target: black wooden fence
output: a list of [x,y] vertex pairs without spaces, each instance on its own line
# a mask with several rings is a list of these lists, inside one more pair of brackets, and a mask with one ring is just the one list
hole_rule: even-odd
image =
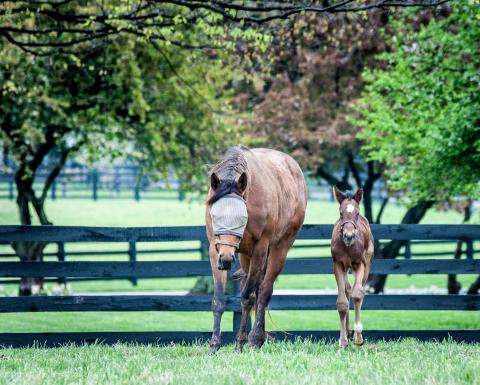
[[[201,259],[208,260],[208,241],[205,239],[199,241],[197,247],[187,247],[138,249],[135,241],[128,242],[126,248],[122,250],[109,250],[90,249],[87,247],[81,250],[67,250],[66,246],[66,242],[56,242],[57,247],[57,251],[44,252],[43,256],[47,259],[54,258],[61,262],[73,259],[80,259],[84,257],[101,257],[99,258],[111,257],[115,258],[126,256],[129,262],[136,262],[138,259],[152,254],[159,255],[194,253]],[[417,241],[413,240],[408,242],[398,256],[406,259],[450,256],[452,257],[456,254],[457,241],[447,240],[428,241],[424,240]],[[292,250],[299,250],[314,249],[317,258],[330,258],[330,243],[322,242],[303,244],[295,244]],[[464,242],[466,248],[459,253],[465,255],[467,259],[472,259],[476,254],[480,253],[480,249],[475,249],[473,240],[468,240]],[[89,277],[83,276],[81,277],[71,277],[68,281],[86,281],[120,279],[115,277]],[[0,253],[0,258],[11,259],[17,257],[16,253],[12,251]],[[424,252],[413,251],[412,246],[429,245],[429,252]],[[12,278],[0,278],[0,283],[18,283],[20,279]],[[67,283],[65,276],[60,278],[49,278],[44,281],[57,281],[60,283]],[[139,277],[133,275],[127,278],[133,285],[137,285]],[[444,247],[439,250],[435,250],[435,246],[444,246],[446,245],[450,246],[447,252]],[[0,245],[10,243],[0,241]],[[157,278],[156,276],[141,278]]]
[[[186,277],[211,275],[208,261],[139,261],[133,262],[0,262],[0,277],[57,277],[126,278],[130,277],[147,278]],[[95,296],[80,296],[0,297],[0,312],[107,311],[210,311],[211,296],[147,295],[127,295]],[[0,226],[0,242],[25,241],[68,242],[152,242],[205,240],[204,227],[130,228],[40,226]],[[0,345],[17,347],[31,345],[36,342],[49,347],[68,342],[78,343],[100,341],[107,343],[124,342],[153,343],[188,342],[207,339],[210,333],[185,331],[181,332],[95,332],[73,333],[0,333]],[[480,311],[480,295],[368,295],[362,307],[367,310],[451,310]],[[376,239],[419,240],[462,240],[469,242],[480,239],[480,225],[373,225],[372,229]],[[375,260],[371,272],[382,274],[480,274],[480,260],[471,258],[460,260],[431,259],[415,260]],[[478,330],[405,330],[365,331],[366,339],[394,339],[411,336],[424,340],[450,338],[470,342],[480,342],[480,324]],[[334,310],[336,306],[336,295],[277,295],[272,297],[270,310]],[[317,258],[297,258],[288,260],[282,274],[332,274],[331,261]],[[329,225],[306,225],[299,234],[299,239],[329,239],[333,227]],[[337,338],[337,331],[291,331],[287,334],[271,333],[278,338],[310,337],[315,340]],[[239,299],[232,295],[227,302],[227,311],[233,312],[233,330],[237,330],[241,309]],[[228,342],[233,340],[235,332],[226,332],[223,340]]]

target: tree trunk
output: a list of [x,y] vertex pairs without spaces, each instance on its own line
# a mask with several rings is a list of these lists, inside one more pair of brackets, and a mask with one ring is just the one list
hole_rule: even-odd
[[[26,175],[25,171],[25,167],[21,165],[17,171],[15,178],[17,189],[17,203],[21,225],[31,225],[30,202],[33,205],[41,224],[46,225],[51,224],[46,217],[44,209],[44,200],[37,199],[33,190],[33,178]],[[21,261],[43,261],[43,251],[48,243],[40,242],[20,241],[22,242],[13,242],[12,246]],[[24,277],[20,279],[19,296],[29,296],[43,290],[43,278]]]
[[[434,201],[421,201],[414,206],[408,209],[401,222],[403,224],[417,224],[424,216],[428,209],[432,207]],[[392,240],[385,245],[381,250],[376,249],[375,258],[378,259],[392,259],[397,258],[400,248],[406,245],[408,241],[402,240]],[[387,277],[387,275],[381,275],[371,274],[369,278],[368,285],[372,288],[374,293],[378,294],[383,292]]]
[[467,292],[467,294],[479,294],[480,288],[480,274],[475,281],[469,288]]
[[[447,281],[447,288],[449,294],[458,294],[461,289],[461,284],[457,280],[455,274],[449,274]],[[463,241],[458,239],[455,252],[454,259],[460,259],[462,255],[462,251]],[[471,215],[471,208],[472,202],[468,202],[470,203],[465,207],[464,212],[464,216],[463,223],[469,222]]]

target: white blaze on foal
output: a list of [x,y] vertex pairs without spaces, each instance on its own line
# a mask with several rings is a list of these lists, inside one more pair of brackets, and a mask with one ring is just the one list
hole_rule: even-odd
[[346,210],[348,213],[352,213],[355,209],[354,205],[352,204],[348,204],[346,208]]

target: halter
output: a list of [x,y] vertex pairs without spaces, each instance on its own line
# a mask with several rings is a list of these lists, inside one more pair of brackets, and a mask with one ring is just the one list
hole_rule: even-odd
[[340,223],[339,232],[342,233],[343,233],[343,229],[344,227],[347,223],[351,223],[354,227],[355,230],[358,230],[357,225],[354,221],[350,220],[345,220]]
[[235,248],[236,252],[239,249],[240,241],[236,243],[230,242],[225,240],[215,239],[215,246],[216,248],[218,244],[228,246]]

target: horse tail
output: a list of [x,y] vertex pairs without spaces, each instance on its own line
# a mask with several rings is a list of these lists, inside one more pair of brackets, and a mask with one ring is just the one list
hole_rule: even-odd
[[247,275],[244,270],[241,267],[238,269],[233,273],[232,274],[232,278],[236,280],[241,280],[242,282],[246,279]]

